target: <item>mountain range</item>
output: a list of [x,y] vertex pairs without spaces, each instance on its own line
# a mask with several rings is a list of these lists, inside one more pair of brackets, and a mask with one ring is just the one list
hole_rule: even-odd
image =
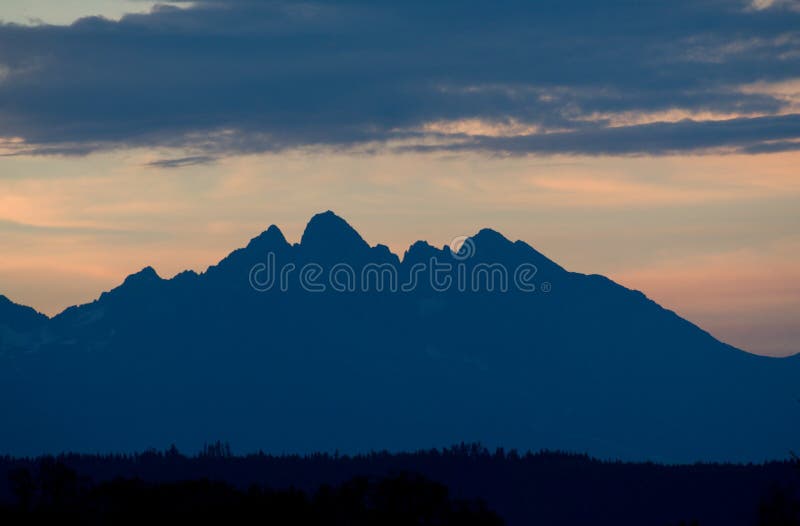
[[189,451],[215,439],[228,440],[236,449],[281,452],[404,450],[443,446],[464,441],[524,450],[553,449],[583,452],[605,458],[683,462],[702,460],[751,461],[787,457],[800,443],[800,357],[774,358],[753,355],[726,344],[653,301],[602,276],[569,272],[524,242],[512,242],[490,228],[479,231],[455,251],[417,241],[399,258],[383,245],[370,246],[350,225],[330,211],[312,217],[299,243],[290,245],[275,225],[201,274],[189,270],[164,280],[149,266],[90,303],[71,307],[51,319],[0,296],[0,452],[17,455],[74,451],[129,451],[172,444]]

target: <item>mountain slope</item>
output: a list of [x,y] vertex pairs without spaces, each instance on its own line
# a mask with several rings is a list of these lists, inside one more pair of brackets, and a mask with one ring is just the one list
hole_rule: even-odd
[[28,331],[40,327],[47,319],[46,315],[41,314],[29,307],[20,305],[13,302],[3,295],[0,295],[0,324],[9,328],[21,331]]
[[92,303],[69,309],[47,322],[43,335],[26,353],[12,353],[14,366],[0,370],[3,399],[15,401],[0,414],[15,432],[0,436],[0,452],[25,453],[59,450],[127,450],[173,443],[191,449],[210,439],[227,439],[240,448],[282,451],[412,449],[469,441],[527,449],[552,448],[585,451],[598,456],[672,461],[717,460],[756,460],[785,457],[800,441],[800,361],[754,356],[729,346],[643,296],[601,276],[570,273],[528,245],[486,229],[469,239],[458,253],[417,242],[399,259],[381,245],[370,247],[345,221],[328,211],[311,219],[300,243],[290,246],[275,225],[200,275],[189,271],[164,280],[148,267]]
[[35,345],[38,341],[38,333],[46,323],[49,318],[29,307],[16,304],[4,296],[0,294],[0,353],[8,352],[12,349],[25,349]]

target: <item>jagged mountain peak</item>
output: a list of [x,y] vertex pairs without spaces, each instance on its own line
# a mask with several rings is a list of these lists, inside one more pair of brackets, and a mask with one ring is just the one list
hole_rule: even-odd
[[125,285],[137,283],[150,282],[155,282],[163,280],[158,274],[155,269],[151,266],[146,266],[141,270],[137,272],[126,277],[123,284]]
[[429,244],[429,243],[423,240],[418,240],[411,245],[405,252],[403,258],[404,263],[410,262],[411,263],[420,262],[432,257],[437,256],[442,254],[442,250]]
[[253,249],[274,248],[278,246],[283,246],[288,244],[280,228],[273,224],[268,227],[269,228],[257,236],[251,239],[247,246],[248,250]]
[[512,242],[499,232],[490,228],[481,228],[472,238],[475,240],[490,240],[496,243],[502,243],[511,244]]
[[330,252],[337,255],[343,251],[369,249],[369,245],[351,225],[330,210],[314,215],[309,221],[301,238],[300,246],[305,250],[310,250],[314,252]]

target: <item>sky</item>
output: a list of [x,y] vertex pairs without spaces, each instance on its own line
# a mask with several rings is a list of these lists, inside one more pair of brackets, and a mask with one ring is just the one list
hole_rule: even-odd
[[800,4],[797,0],[633,2],[417,1],[356,0],[303,2],[238,0],[181,2],[5,0],[0,7],[0,209],[0,293],[52,316],[72,304],[88,302],[148,264],[167,278],[186,268],[202,271],[274,223],[294,242],[312,214],[331,209],[347,219],[371,244],[384,243],[400,254],[418,238],[439,245],[487,226],[530,244],[571,271],[603,274],[643,293],[735,346],[760,354],[785,355],[800,351],[800,27]]

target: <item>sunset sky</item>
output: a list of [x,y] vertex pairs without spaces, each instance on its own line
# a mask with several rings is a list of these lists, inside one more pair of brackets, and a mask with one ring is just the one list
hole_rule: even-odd
[[0,10],[0,183],[0,293],[52,316],[72,304],[89,302],[147,264],[167,278],[186,268],[202,271],[274,223],[296,242],[311,214],[330,209],[347,219],[371,244],[384,243],[399,255],[418,238],[439,245],[487,226],[530,244],[571,271],[603,274],[643,293],[733,345],[760,354],[785,355],[800,349],[800,1],[677,0],[672,2],[498,1],[490,14],[481,2],[378,1],[259,2],[244,0],[180,2],[4,0]]

